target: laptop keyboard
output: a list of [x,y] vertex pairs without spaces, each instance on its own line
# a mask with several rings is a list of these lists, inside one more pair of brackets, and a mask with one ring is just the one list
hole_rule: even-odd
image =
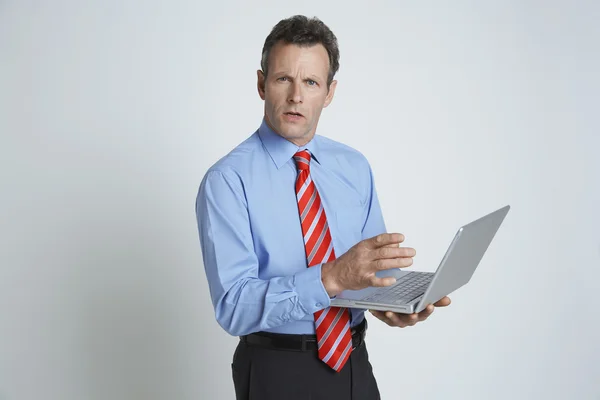
[[434,275],[433,273],[411,271],[410,273],[397,280],[396,284],[387,288],[383,288],[365,297],[360,301],[378,302],[393,304],[404,304],[409,302],[424,293]]

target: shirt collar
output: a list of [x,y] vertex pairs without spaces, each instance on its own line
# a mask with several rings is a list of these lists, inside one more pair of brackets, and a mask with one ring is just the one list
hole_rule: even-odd
[[276,133],[269,127],[264,117],[258,131],[258,134],[265,148],[278,169],[292,158],[295,153],[301,150],[309,150],[314,160],[321,165],[321,156],[318,135],[315,135],[305,146],[298,146]]

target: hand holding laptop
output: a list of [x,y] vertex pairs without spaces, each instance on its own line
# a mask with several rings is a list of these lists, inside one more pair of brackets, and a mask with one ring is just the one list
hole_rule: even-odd
[[450,305],[451,301],[449,297],[446,296],[433,304],[429,304],[425,309],[418,313],[407,314],[403,313],[395,313],[391,311],[386,312],[374,310],[369,310],[370,313],[383,322],[390,326],[403,328],[409,326],[414,326],[416,323],[424,321],[431,315],[436,307],[445,307]]
[[[339,263],[334,263],[331,271],[324,264],[323,283],[328,282],[326,289],[333,287],[334,298],[330,301],[332,306],[378,310],[372,314],[392,326],[408,326],[427,318],[436,306],[446,306],[450,304],[450,300],[447,296],[469,282],[510,209],[510,204],[459,227],[435,272],[402,270],[407,266],[412,264],[413,249],[403,249],[396,246],[404,239],[397,234],[383,235],[361,242],[341,257]],[[372,287],[360,288],[368,281]],[[377,277],[371,276],[375,269]],[[347,288],[353,285],[358,289]],[[338,292],[340,287],[345,290]]]

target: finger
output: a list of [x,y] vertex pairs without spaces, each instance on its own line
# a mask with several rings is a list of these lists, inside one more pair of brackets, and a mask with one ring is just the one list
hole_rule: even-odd
[[409,326],[413,326],[418,322],[420,321],[420,315],[416,313],[414,313],[407,316],[407,323]]
[[451,304],[451,301],[449,297],[446,296],[436,302],[434,304],[435,307],[443,307],[447,306]]
[[410,266],[414,263],[412,258],[395,258],[393,259],[388,259],[384,260],[382,259],[374,261],[375,270],[384,270],[398,268],[405,268]]
[[404,241],[405,238],[403,234],[397,233],[384,233],[379,235],[378,235],[364,241],[363,241],[369,248],[376,249],[385,246],[394,244],[398,244]]
[[384,312],[375,310],[369,310],[371,314],[375,316],[378,319],[390,326],[393,326],[392,322],[386,317]]
[[376,310],[369,310],[370,313],[377,318],[383,321],[387,319],[387,318],[383,312]]
[[390,286],[396,283],[396,278],[392,277],[388,277],[380,278],[374,275],[373,275],[370,280],[369,282],[369,286],[374,287],[385,287]]
[[384,314],[391,322],[393,326],[404,328],[404,327],[414,325],[417,321],[416,314],[414,314],[414,318],[410,315],[399,314],[389,311]]
[[413,258],[416,254],[416,249],[409,247],[401,247],[400,248],[398,244],[396,247],[385,246],[373,251],[373,259],[377,260],[380,259],[409,258]]
[[435,308],[433,305],[429,304],[424,310],[419,313],[419,318],[418,316],[419,321],[423,321],[425,320],[434,312]]

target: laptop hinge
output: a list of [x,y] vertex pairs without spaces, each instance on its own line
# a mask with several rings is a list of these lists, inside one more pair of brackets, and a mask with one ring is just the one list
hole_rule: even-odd
[[421,295],[418,295],[412,299],[407,302],[409,304],[410,304],[416,301],[416,300],[420,300],[423,296],[423,294],[419,294]]

